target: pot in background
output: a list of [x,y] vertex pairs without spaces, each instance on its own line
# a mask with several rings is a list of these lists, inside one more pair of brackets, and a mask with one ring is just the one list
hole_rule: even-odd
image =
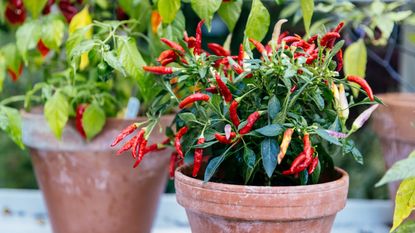
[[[45,200],[54,233],[150,233],[160,195],[164,190],[167,179],[167,170],[170,153],[169,149],[147,154],[138,168],[133,169],[134,160],[130,154],[126,153],[117,157],[116,152],[117,148],[111,148],[110,144],[123,128],[135,122],[145,121],[145,118],[129,120],[113,119],[108,119],[102,132],[90,142],[86,142],[76,130],[73,122],[69,122],[65,128],[61,140],[56,139],[49,128],[42,114],[22,113],[23,123],[23,138],[25,145],[29,148],[37,179]],[[165,137],[156,129],[153,136],[149,139],[149,143],[161,142]],[[165,126],[169,125],[173,119],[172,115],[161,118],[161,124]]]
[[[400,160],[407,158],[410,153],[415,150],[415,94],[405,93],[391,93],[387,94],[376,95],[384,102],[385,106],[380,106],[374,113],[372,119],[372,126],[380,140],[385,161],[386,167],[388,169],[395,163]],[[394,182],[389,184],[389,190],[390,196],[394,201],[400,182]]]
[[340,169],[336,169],[338,176],[334,181],[320,184],[303,186],[291,186],[269,187],[234,185],[210,182],[205,183],[201,180],[190,177],[192,166],[182,166],[175,172],[175,183],[177,200],[186,210],[192,233],[229,233],[233,232],[244,233],[254,233],[258,232],[265,233],[296,233],[300,232],[317,233],[330,233],[336,214],[345,207],[348,189],[348,174]]

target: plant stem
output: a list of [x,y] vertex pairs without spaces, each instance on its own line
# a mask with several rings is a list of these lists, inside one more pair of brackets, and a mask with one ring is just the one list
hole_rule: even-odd
[[25,101],[25,97],[26,98],[24,95],[20,95],[18,96],[13,96],[5,99],[0,102],[0,105],[6,105],[16,102]]

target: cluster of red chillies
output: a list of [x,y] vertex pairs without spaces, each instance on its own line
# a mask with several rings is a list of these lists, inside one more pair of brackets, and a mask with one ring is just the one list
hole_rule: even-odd
[[[286,32],[281,33],[276,41],[277,49],[281,48],[286,49],[293,47],[299,48],[303,51],[296,51],[293,58],[305,57],[308,65],[312,64],[318,60],[320,46],[332,49],[337,39],[340,39],[340,31],[345,24],[341,23],[336,27],[327,33],[320,38],[316,35],[311,37],[306,41],[297,35],[291,36]],[[232,82],[232,77],[229,71],[232,70],[239,75],[246,72],[245,78],[251,78],[253,74],[243,69],[245,52],[243,45],[240,45],[239,51],[237,56],[231,56],[231,53],[220,45],[215,43],[209,43],[208,48],[215,55],[220,57],[215,62],[214,67],[223,72],[230,82]],[[184,56],[185,52],[184,48],[178,43],[162,38],[161,41],[171,48],[162,52],[157,60],[160,66],[143,66],[144,70],[158,75],[171,74],[182,71],[182,69],[173,67],[166,67],[171,63],[175,62],[185,66],[189,63]],[[313,173],[319,163],[318,156],[314,154],[315,151],[311,144],[309,133],[304,133],[303,140],[303,150],[295,159],[288,170],[282,172],[285,175],[295,175],[307,169],[309,174]],[[219,93],[229,105],[229,117],[236,130],[241,123],[237,109],[241,98],[234,99],[232,93],[218,72],[213,72],[217,84],[212,84],[204,90],[209,93],[215,94]],[[255,123],[261,116],[262,112],[255,111],[250,114],[246,120],[246,124],[236,132],[231,132],[224,135],[219,133],[214,135],[218,142],[224,144],[231,144],[235,142],[246,134],[250,133]],[[182,162],[184,157],[180,142],[181,139],[188,130],[187,125],[177,131],[174,142],[176,150],[172,155],[170,167],[170,174],[173,175],[174,168]],[[197,27],[195,37],[189,37],[186,32],[183,38],[191,52],[193,48],[193,55],[196,57],[203,53],[210,57],[210,54],[201,48],[201,29],[203,22],[202,20]],[[201,92],[196,92],[186,97],[179,102],[179,108],[183,109],[191,105],[196,102],[209,102],[210,96]],[[286,153],[295,129],[290,128],[285,131],[278,156],[278,162],[280,164]],[[250,38],[249,40],[263,57],[269,59],[272,54],[272,48],[271,43],[265,46],[260,42]],[[356,76],[348,76],[346,80],[359,84],[367,94],[370,100],[374,100],[373,92],[365,80]],[[202,161],[203,149],[196,147],[194,155],[194,165],[193,176],[197,176]],[[341,50],[336,54],[337,64],[337,71],[341,71],[343,64],[343,54]],[[197,144],[203,144],[205,140],[202,134],[198,139]],[[291,91],[293,93],[296,89],[295,84]]]
[[[136,160],[133,166],[134,168],[138,166],[146,154],[151,152],[158,151],[165,149],[170,142],[169,138],[165,139],[163,142],[154,144],[148,145],[148,139],[146,135],[146,127],[140,129],[136,135],[131,138],[117,151],[117,155],[120,155],[126,151],[131,150],[132,157]],[[114,147],[138,129],[139,125],[134,123],[123,129],[121,133],[117,136],[111,145],[111,147]]]

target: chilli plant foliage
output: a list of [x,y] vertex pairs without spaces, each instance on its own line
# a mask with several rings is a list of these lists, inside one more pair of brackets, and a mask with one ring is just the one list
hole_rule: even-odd
[[392,182],[402,180],[397,192],[396,196],[394,217],[391,232],[402,233],[413,232],[415,228],[415,221],[407,219],[415,208],[415,173],[414,169],[415,163],[415,151],[408,156],[408,158],[397,162],[389,169],[385,175],[375,186],[380,186]]
[[[16,107],[24,107],[28,112],[33,104],[43,106],[45,117],[53,133],[60,139],[64,128],[70,118],[74,116],[77,129],[84,138],[90,140],[102,130],[107,117],[120,116],[124,111],[131,97],[137,97],[141,102],[141,112],[144,113],[149,104],[159,91],[151,74],[143,72],[142,66],[151,61],[165,48],[159,39],[163,37],[175,40],[182,38],[185,25],[185,20],[181,8],[181,1],[173,0],[164,1],[132,0],[109,1],[105,0],[0,0],[0,20],[1,28],[8,37],[0,42],[0,92],[7,77],[16,82],[20,79],[30,79],[34,86],[23,96],[11,96],[0,101],[0,126],[19,146],[23,147],[20,116]],[[242,1],[191,1],[192,9],[209,23],[217,11],[223,18],[231,31],[240,15]],[[137,114],[137,109],[128,109],[126,112],[133,117]],[[43,77],[40,81],[32,77]]]
[[[167,140],[164,144],[173,144],[177,150],[171,156],[170,172],[172,176],[176,165],[181,164],[185,158],[193,161],[193,176],[209,181],[229,183],[257,185],[301,185],[318,183],[324,175],[333,172],[333,162],[327,150],[329,145],[340,147],[343,154],[353,156],[358,162],[362,162],[362,156],[349,136],[361,127],[381,101],[375,97],[364,79],[356,76],[340,77],[339,72],[342,65],[342,48],[345,41],[339,40],[342,24],[324,34],[304,37],[280,33],[282,21],[276,24],[272,39],[265,45],[249,37],[241,46],[237,55],[232,56],[229,50],[217,44],[208,44],[209,51],[205,51],[201,46],[201,29],[203,21],[198,24],[195,37],[185,35],[184,39],[176,42],[162,39],[171,48],[162,53],[154,65],[143,67],[148,72],[160,75],[157,81],[164,88],[155,99],[149,112],[152,117],[148,122],[138,123],[124,131],[116,141],[133,132],[139,125],[143,126],[136,137],[126,143],[124,149],[131,148],[135,157],[137,166],[145,154],[147,139],[158,117],[168,109],[179,107],[180,111],[175,119],[176,133],[171,129],[166,130],[171,143]],[[372,105],[348,126],[349,109],[358,105]],[[353,87],[368,96],[359,102],[349,93]],[[255,47],[260,56],[255,57],[249,48]],[[202,175],[200,170],[204,160],[207,165]],[[356,83],[359,87],[354,87],[350,83]]]

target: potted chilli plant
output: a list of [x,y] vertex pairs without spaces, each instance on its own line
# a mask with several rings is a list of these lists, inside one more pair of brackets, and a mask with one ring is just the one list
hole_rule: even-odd
[[[150,17],[157,18],[157,10],[151,15],[152,5],[146,1],[129,6],[134,1],[123,1],[119,4],[109,4],[104,1],[92,1],[87,5],[81,1],[31,1],[9,0],[5,5],[4,15],[10,35],[16,34],[0,50],[0,78],[6,73],[17,84],[22,79],[30,79],[34,84],[25,96],[11,96],[0,101],[0,126],[18,145],[29,148],[39,186],[43,192],[54,232],[149,232],[160,196],[165,186],[170,151],[163,149],[161,132],[152,136],[145,152],[150,154],[138,171],[124,169],[134,158],[124,157],[115,161],[111,158],[119,148],[107,149],[113,139],[125,126],[138,127],[134,122],[146,120],[145,110],[158,91],[154,81],[140,69],[152,53],[141,53],[143,45],[136,42],[132,35],[147,33],[156,38],[168,24],[162,25],[161,21],[149,21]],[[148,121],[155,127],[165,128],[172,120],[172,116],[162,116],[160,122]],[[182,13],[172,24],[184,26]],[[150,23],[144,29],[138,18]],[[25,107],[20,113],[14,107]],[[106,20],[101,23],[92,19]],[[151,49],[158,50],[153,44]],[[127,13],[121,9],[129,9]],[[24,101],[24,106],[18,104]]]
[[[209,52],[201,48],[203,20],[197,26],[195,37],[185,36],[184,41],[176,42],[162,39],[171,49],[162,53],[163,58],[169,61],[160,66],[144,66],[144,70],[161,76],[158,80],[165,88],[153,104],[157,106],[152,115],[157,116],[160,110],[178,106],[180,110],[175,120],[177,130],[174,135],[170,129],[168,135],[176,150],[170,157],[170,175],[175,177],[177,200],[186,210],[193,232],[330,232],[335,215],[344,207],[347,198],[348,174],[335,166],[327,150],[331,145],[341,147],[343,154],[350,154],[357,158],[362,157],[349,136],[361,127],[381,102],[373,96],[372,90],[363,79],[356,76],[340,77],[338,72],[342,65],[342,51],[343,41],[338,41],[343,23],[323,35],[314,35],[304,39],[297,35],[292,36],[279,33],[282,22],[277,23],[271,41],[265,46],[251,38],[241,45],[237,55],[232,56],[229,50],[217,44],[208,44]],[[354,120],[351,127],[347,126],[349,108],[362,104],[373,105]],[[133,151],[142,151],[147,143],[143,131],[139,131],[135,139],[130,141]],[[353,87],[366,94],[366,98],[358,103],[349,93]],[[249,47],[255,47],[260,56],[255,58]],[[136,167],[145,156],[138,154],[135,164]],[[127,129],[119,137],[135,132]],[[182,165],[185,159],[190,161],[190,165]],[[354,82],[358,87],[349,84]]]

